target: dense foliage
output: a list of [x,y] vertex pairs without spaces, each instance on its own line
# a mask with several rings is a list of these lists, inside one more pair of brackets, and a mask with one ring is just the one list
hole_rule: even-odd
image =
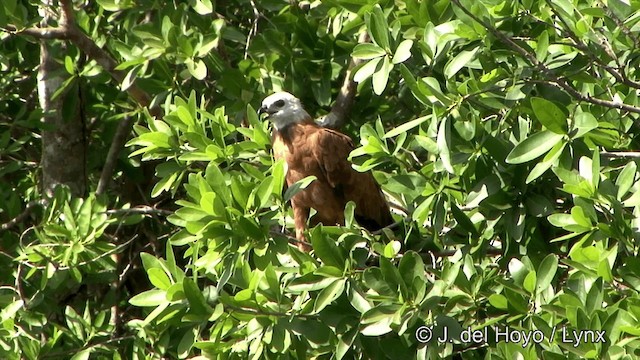
[[[76,3],[72,10],[77,27],[116,60],[121,82],[75,42],[52,39],[24,29],[38,27],[44,11],[61,16],[63,0],[47,5],[36,2],[3,0],[0,6],[0,234],[0,356],[9,359],[70,358],[77,359],[244,358],[435,359],[442,357],[520,359],[635,358],[640,350],[640,270],[639,251],[640,181],[637,162],[640,77],[640,4],[618,0],[430,1],[226,1],[102,0]],[[265,95],[284,89],[300,97],[308,110],[319,117],[328,113],[353,58],[357,97],[343,130],[359,145],[350,157],[359,171],[372,170],[393,205],[398,226],[372,235],[355,224],[351,205],[345,209],[346,227],[318,226],[308,232],[313,251],[305,254],[289,243],[292,217],[288,200],[309,182],[284,187],[285,164],[271,160],[269,128],[254,112]],[[38,180],[42,125],[37,95],[40,40],[52,45],[66,78],[58,94],[67,93],[62,113],[69,117],[80,100],[86,124],[88,194],[77,198],[61,187],[45,202]],[[98,180],[120,122],[135,121],[127,146],[121,151],[107,191],[96,195]],[[130,91],[134,84],[151,98],[143,105]],[[470,341],[469,332],[481,330],[480,340]],[[431,342],[418,339],[431,331]],[[446,334],[452,341],[436,341]]]

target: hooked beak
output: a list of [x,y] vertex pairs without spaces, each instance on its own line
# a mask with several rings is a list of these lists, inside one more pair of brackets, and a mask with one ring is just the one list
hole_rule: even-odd
[[258,114],[259,116],[263,114],[267,114],[267,116],[270,115],[266,106],[262,106],[258,111]]

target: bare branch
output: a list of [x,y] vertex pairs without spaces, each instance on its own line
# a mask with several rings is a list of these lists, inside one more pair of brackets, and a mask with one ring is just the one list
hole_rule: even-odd
[[605,158],[616,159],[639,159],[640,157],[640,152],[601,152],[600,155]]
[[0,230],[7,230],[15,226],[26,218],[32,212],[34,208],[38,206],[43,206],[47,204],[46,200],[43,199],[39,200],[35,200],[28,203],[27,204],[24,211],[16,217],[5,223],[0,225]]
[[173,214],[174,212],[169,210],[159,209],[148,206],[137,206],[132,208],[126,209],[117,209],[109,210],[105,211],[106,214],[111,215],[126,214],[130,213],[143,214],[147,214],[151,215],[152,214],[168,216]]
[[[377,235],[382,234],[385,229],[389,229],[392,230],[400,227],[404,222],[403,220],[396,222],[382,228],[378,230],[371,232],[372,235]],[[405,209],[403,208],[403,210],[407,210]]]
[[256,34],[258,29],[258,22],[260,18],[261,15],[257,8],[257,6],[254,0],[250,0],[250,2],[253,12],[254,17],[253,18],[252,22],[252,26],[247,37],[246,43],[245,46],[244,59],[247,59],[248,57],[249,48],[251,41]]
[[270,230],[269,233],[273,236],[280,236],[284,237],[289,240],[290,243],[305,245],[306,246],[311,247],[311,243],[310,243],[306,241],[299,240],[296,238],[277,230]]
[[58,0],[60,5],[62,9],[60,16],[60,24],[59,24],[62,28],[66,28],[71,25],[75,25],[73,7],[73,2],[69,0]]
[[120,152],[123,148],[128,138],[133,126],[134,122],[133,118],[127,115],[118,125],[117,129],[111,144],[99,181],[96,191],[96,195],[103,194],[107,188],[111,180]]
[[[352,58],[346,71],[342,86],[337,96],[334,104],[331,110],[321,121],[321,125],[328,128],[337,129],[341,128],[344,124],[354,104],[357,91],[357,85],[353,79],[353,71],[363,60]],[[370,40],[367,32],[362,32],[359,37],[358,42],[363,43],[369,42]]]
[[3,31],[13,34],[20,35],[25,35],[32,36],[39,39],[55,39],[64,40],[68,39],[68,35],[66,30],[58,27],[31,28],[27,28],[19,30],[11,26],[7,26],[9,27],[3,28]]
[[[428,251],[427,253],[432,255],[433,256],[438,258],[449,257],[456,255],[459,250],[443,250],[434,252]],[[490,247],[486,249],[486,255],[490,257],[496,256],[500,256],[503,254],[503,250],[498,248],[492,247]]]

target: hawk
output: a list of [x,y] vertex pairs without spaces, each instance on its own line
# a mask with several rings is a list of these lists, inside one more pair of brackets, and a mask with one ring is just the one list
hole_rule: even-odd
[[275,159],[284,159],[287,165],[286,183],[288,187],[307,176],[317,177],[307,188],[297,193],[291,200],[294,216],[296,239],[303,241],[297,246],[304,251],[310,250],[304,243],[305,239],[304,232],[311,208],[316,209],[316,214],[308,221],[312,227],[320,223],[327,226],[344,225],[344,210],[348,201],[353,201],[356,206],[354,216],[356,221],[369,231],[375,231],[394,223],[389,207],[379,186],[370,172],[357,172],[347,158],[354,147],[351,138],[337,131],[322,127],[316,123],[304,109],[299,99],[287,92],[278,92],[265,98],[258,113],[267,114],[267,118],[273,125],[272,146]]

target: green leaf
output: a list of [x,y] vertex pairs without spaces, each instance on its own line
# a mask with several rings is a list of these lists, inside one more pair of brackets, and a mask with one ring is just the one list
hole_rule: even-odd
[[548,54],[549,40],[549,36],[548,32],[545,30],[537,37],[536,56],[537,60],[541,62],[544,62]]
[[466,66],[473,59],[479,48],[476,48],[470,51],[462,51],[458,54],[445,65],[444,69],[444,73],[447,78],[450,78],[457,74],[459,70]]
[[177,348],[178,356],[181,359],[188,358],[189,352],[193,346],[195,341],[195,336],[194,331],[195,329],[191,330],[187,330],[182,337],[179,343]]
[[282,190],[284,186],[285,180],[285,160],[280,158],[277,162],[272,165],[271,171],[273,178],[273,194],[279,197],[282,193]]
[[508,302],[507,298],[503,295],[499,294],[491,294],[488,299],[489,303],[494,307],[503,310],[507,310],[508,308]]
[[617,178],[615,183],[617,187],[617,199],[621,200],[623,196],[627,193],[635,181],[637,170],[637,166],[634,161],[630,161],[623,169],[619,174]]
[[320,292],[314,303],[313,313],[316,314],[323,310],[327,306],[329,305],[341,295],[344,291],[346,279],[338,279],[330,284]]
[[185,61],[188,70],[191,75],[195,78],[199,80],[204,80],[207,75],[207,67],[203,60],[199,59],[190,59]]
[[368,60],[381,57],[387,55],[386,51],[382,48],[374,44],[368,43],[363,43],[355,46],[351,56],[356,59]]
[[360,83],[372,76],[375,73],[379,63],[382,61],[382,58],[376,58],[367,62],[356,70],[353,79],[356,83]]
[[581,226],[585,228],[591,228],[592,224],[590,220],[587,216],[581,206],[574,206],[571,210],[571,216],[575,222],[576,223]]
[[372,12],[365,14],[365,22],[372,40],[378,45],[382,48],[388,51],[390,50],[389,35],[389,25],[387,24],[386,17],[384,14],[380,5],[376,4],[373,8]]
[[361,321],[365,326],[361,329],[361,334],[368,336],[380,336],[388,333],[392,331],[390,326],[396,313],[397,309],[395,305],[379,305],[364,313]]
[[557,134],[566,134],[568,129],[566,116],[562,110],[554,103],[542,98],[535,97],[531,99],[531,105],[537,119],[549,130]]
[[309,291],[317,291],[325,288],[335,281],[335,278],[331,277],[318,276],[317,274],[310,273],[300,277],[299,277],[290,282],[286,288],[288,292],[295,293],[299,293]]
[[166,293],[164,290],[154,289],[153,290],[149,290],[134,296],[134,297],[129,300],[129,303],[135,306],[142,307],[153,307],[157,306],[161,304],[167,303],[166,297]]
[[345,206],[344,213],[345,223],[345,227],[349,228],[353,226],[354,222],[355,207],[355,203],[352,201],[348,201],[346,205]]
[[157,268],[150,268],[147,272],[150,282],[159,289],[166,290],[172,285],[170,280],[165,271],[161,269]]
[[194,315],[200,316],[204,319],[208,318],[213,311],[213,309],[207,304],[202,292],[197,285],[191,278],[185,277],[183,280],[183,286],[185,294],[189,302],[191,310]]
[[613,14],[620,19],[624,19],[631,14],[635,10],[628,4],[630,3],[620,0],[609,0],[607,3],[608,7],[612,10]]
[[450,138],[450,134],[449,117],[447,117],[441,121],[438,129],[437,140],[438,152],[441,160],[444,167],[449,173],[454,174],[455,172],[452,165],[451,160],[451,155],[449,150]]
[[347,353],[352,347],[353,343],[355,340],[358,334],[357,328],[348,331],[344,334],[338,336],[339,341],[336,348],[335,356],[336,360],[342,360]]
[[348,289],[348,295],[349,301],[354,308],[360,313],[364,313],[372,308],[372,304],[366,299],[365,292],[358,288],[357,283],[353,281],[350,281]]
[[591,183],[594,189],[598,189],[600,182],[601,171],[600,162],[600,154],[599,147],[595,147],[594,152],[592,158],[591,175],[591,179],[587,179],[587,180],[591,180]]
[[161,269],[165,269],[163,262],[163,260],[161,260],[150,254],[145,252],[141,252],[140,257],[142,261],[144,269],[148,271],[153,268]]
[[274,180],[273,176],[268,176],[262,181],[261,181],[260,185],[253,190],[252,193],[257,199],[257,204],[254,199],[254,201],[256,208],[264,208],[269,200],[270,196],[273,192]]
[[544,130],[530,136],[516,146],[509,154],[506,159],[506,162],[512,164],[518,164],[530,161],[540,156],[548,151],[556,145],[560,141],[563,139],[563,135],[552,132],[548,130]]
[[96,348],[92,347],[90,347],[77,352],[72,358],[71,356],[70,360],[86,360],[90,359],[90,356],[92,353]]
[[94,199],[94,196],[89,196],[83,201],[79,211],[76,218],[77,224],[77,229],[79,236],[86,237],[90,235],[89,232],[91,227],[92,215],[92,211]]
[[575,115],[574,118],[574,131],[572,131],[572,138],[576,139],[581,137],[595,129],[599,127],[598,121],[595,116],[590,113],[581,112]]
[[125,91],[134,83],[138,73],[140,66],[135,66],[128,71],[123,80],[121,84],[121,91]]
[[345,257],[341,248],[336,245],[333,240],[327,237],[322,231],[322,226],[318,226],[311,231],[311,241],[315,255],[326,265],[335,267],[343,270],[345,263]]
[[413,40],[404,40],[399,44],[393,57],[392,62],[393,64],[397,64],[401,63],[405,61],[411,57],[411,49],[413,45]]
[[423,260],[417,252],[411,250],[404,253],[398,266],[398,269],[403,279],[404,283],[413,288],[413,294],[415,295],[425,288],[423,286],[425,283],[425,266]]
[[431,103],[427,95],[422,92],[418,83],[416,79],[408,68],[404,64],[400,64],[400,69],[402,76],[405,81],[407,85],[411,90],[414,97],[424,105],[431,104]]
[[213,11],[213,5],[211,1],[212,0],[195,0],[195,3],[193,7],[196,12],[201,15],[207,15],[212,13]]
[[387,85],[389,76],[393,66],[389,60],[389,58],[385,56],[382,60],[382,65],[380,69],[373,74],[372,80],[374,93],[377,95],[381,95],[384,91]]
[[114,12],[117,11],[125,9],[132,6],[130,1],[124,1],[106,0],[97,0],[97,3],[102,6],[105,10]]
[[293,198],[297,193],[307,188],[313,181],[317,179],[317,177],[313,176],[309,176],[300,180],[288,187],[285,193],[284,197],[284,201],[287,202]]
[[530,271],[525,278],[523,284],[523,288],[530,293],[534,293],[534,291],[536,288],[536,272],[534,271]]
[[550,285],[556,273],[558,265],[558,257],[554,254],[549,254],[544,258],[539,267],[537,271],[536,289],[536,293],[539,293],[547,289]]
[[400,242],[394,240],[385,245],[383,255],[387,258],[393,258],[399,253],[401,249],[401,245]]
[[[64,62],[65,70],[71,75],[73,75],[75,72],[75,65],[73,59],[69,56],[65,56]],[[1,9],[1,5],[0,7]]]
[[162,193],[171,189],[178,178],[179,172],[175,172],[171,174],[162,178],[154,187],[151,192],[151,196],[154,198],[162,194]]
[[582,233],[591,230],[591,226],[587,226],[583,225],[577,223],[573,215],[565,214],[552,214],[547,217],[547,219],[553,226],[560,227],[566,230],[578,233]]
[[420,117],[402,124],[386,133],[383,137],[383,139],[391,138],[406,132],[410,130],[428,120],[432,118],[431,114],[426,116]]
[[543,174],[552,166],[557,162],[558,158],[562,155],[563,151],[567,144],[566,142],[559,142],[544,156],[543,161],[536,164],[527,177],[525,182],[528,184]]

